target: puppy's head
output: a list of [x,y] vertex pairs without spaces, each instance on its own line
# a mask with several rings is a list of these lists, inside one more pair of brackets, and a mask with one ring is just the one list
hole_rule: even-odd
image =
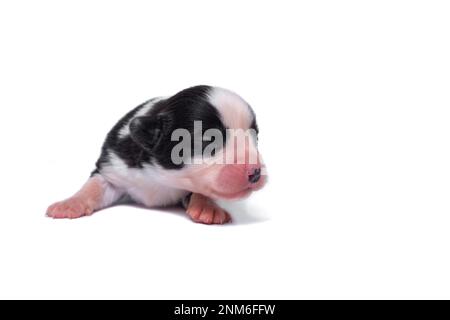
[[257,148],[258,129],[254,112],[248,104],[238,95],[225,89],[206,86],[199,86],[186,89],[169,98],[155,104],[148,115],[135,118],[130,125],[131,138],[151,155],[155,161],[154,165],[158,171],[158,175],[162,182],[176,188],[183,189],[202,194],[215,199],[237,199],[247,196],[253,191],[262,188],[266,181],[265,168],[260,154]]

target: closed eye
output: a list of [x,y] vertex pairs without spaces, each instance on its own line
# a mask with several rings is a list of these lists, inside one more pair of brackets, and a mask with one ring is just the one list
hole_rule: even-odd
[[256,133],[257,134],[259,133],[259,129],[256,121],[256,118],[254,118],[250,126],[250,129],[254,130]]

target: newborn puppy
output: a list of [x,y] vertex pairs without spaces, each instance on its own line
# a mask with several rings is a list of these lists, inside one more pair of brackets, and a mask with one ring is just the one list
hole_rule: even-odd
[[251,192],[262,188],[266,180],[265,172],[261,157],[257,149],[257,135],[258,131],[255,115],[250,106],[238,95],[228,90],[216,87],[204,86],[196,86],[184,90],[168,98],[154,98],[142,104],[124,116],[113,128],[107,136],[95,169],[83,187],[74,196],[50,206],[47,211],[47,216],[55,218],[78,218],[112,205],[126,196],[145,206],[150,207],[182,204],[193,221],[208,224],[221,224],[231,221],[230,215],[213,201],[219,199],[238,199],[248,196]]

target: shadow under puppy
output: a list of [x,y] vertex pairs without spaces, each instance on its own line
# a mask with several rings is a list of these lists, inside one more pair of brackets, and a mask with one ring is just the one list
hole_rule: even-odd
[[[154,98],[133,109],[118,122],[109,133],[103,145],[101,155],[91,176],[82,188],[73,196],[50,206],[47,211],[47,216],[55,218],[76,218],[89,215],[98,210],[112,205],[125,196],[148,207],[163,206],[181,203],[193,221],[208,224],[221,224],[231,221],[230,215],[215,203],[214,199],[238,199],[248,196],[251,192],[262,188],[266,181],[264,166],[257,148],[257,137],[258,131],[255,115],[249,104],[236,94],[226,89],[208,86],[196,86],[184,90],[168,98]],[[187,135],[189,139],[180,143],[181,138]],[[245,135],[243,139],[238,135]]]

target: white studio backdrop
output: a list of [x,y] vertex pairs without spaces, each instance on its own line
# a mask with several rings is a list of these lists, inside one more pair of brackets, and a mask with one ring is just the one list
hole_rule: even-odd
[[[5,1],[0,4],[0,92],[2,191],[0,214],[0,298],[154,298],[205,299],[396,298],[450,298],[449,254],[450,136],[450,3],[441,1],[121,1]],[[52,202],[71,195],[90,175],[107,131],[126,112],[152,96],[169,95],[196,84],[218,85],[234,90],[248,100],[257,114],[260,131],[260,147],[270,174],[268,186],[245,201],[235,204],[225,203],[235,221],[233,225],[214,227],[194,224],[179,210],[155,210],[121,205],[78,220],[58,221],[44,218],[45,208]]]

